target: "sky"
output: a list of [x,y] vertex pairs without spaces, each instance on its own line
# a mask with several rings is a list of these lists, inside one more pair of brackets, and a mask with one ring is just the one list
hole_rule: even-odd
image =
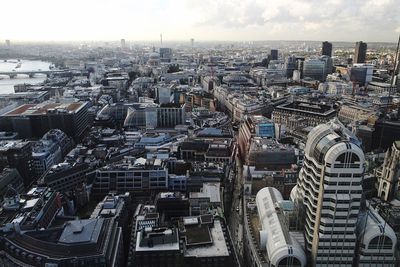
[[118,40],[122,38],[133,41],[158,40],[162,32],[164,41],[188,40],[192,38],[198,41],[280,40],[315,40],[344,41],[396,42],[400,31],[400,0],[16,0],[16,1],[0,1],[0,39],[6,39],[22,41],[73,41]]

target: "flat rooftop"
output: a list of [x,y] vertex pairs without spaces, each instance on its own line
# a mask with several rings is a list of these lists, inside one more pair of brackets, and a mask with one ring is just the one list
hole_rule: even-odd
[[206,225],[197,226],[199,225],[193,225],[195,226],[186,226],[185,228],[186,232],[185,234],[186,238],[185,238],[187,247],[188,246],[203,245],[212,244],[213,241],[211,236],[211,232],[208,226]]
[[189,194],[189,198],[209,198],[211,203],[219,203],[221,202],[220,189],[220,183],[203,183],[203,186],[200,192],[190,192]]
[[187,257],[220,257],[229,256],[230,254],[225,238],[221,223],[219,220],[214,220],[214,227],[210,228],[212,243],[213,244],[207,245],[190,247],[186,249],[184,256]]
[[90,219],[88,220],[80,220],[70,221],[66,223],[64,230],[61,235],[59,239],[59,243],[69,244],[78,243],[97,243],[103,223],[103,219]]
[[335,113],[336,111],[329,105],[316,103],[312,103],[300,101],[295,101],[290,103],[286,103],[276,107],[276,109],[279,109],[291,111],[299,111],[307,113],[322,115],[330,115]]
[[29,141],[19,140],[3,140],[1,141],[0,142],[0,151],[6,151],[10,149],[20,149],[24,147],[25,145],[29,144]]
[[273,139],[259,137],[255,137],[252,141],[250,147],[250,151],[258,151],[279,152],[294,152],[294,149],[288,145],[282,144]]
[[87,102],[75,102],[73,103],[58,103],[36,104],[25,104],[18,107],[3,115],[4,116],[21,116],[42,115],[46,114],[50,111],[52,111],[70,113],[74,113],[81,109],[86,103]]
[[140,252],[143,251],[176,251],[180,249],[179,243],[179,239],[177,229],[173,228],[171,229],[162,229],[160,232],[157,228],[155,232],[151,228],[151,232],[147,233],[144,231],[138,231],[136,241],[136,251]]

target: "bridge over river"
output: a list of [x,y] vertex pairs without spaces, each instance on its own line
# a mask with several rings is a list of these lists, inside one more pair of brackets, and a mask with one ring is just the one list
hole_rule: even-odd
[[45,74],[48,78],[50,75],[51,74],[56,73],[60,73],[68,71],[69,70],[32,70],[28,71],[0,71],[0,75],[6,75],[10,77],[10,78],[14,78],[19,74],[29,75],[30,78],[34,77],[37,74]]

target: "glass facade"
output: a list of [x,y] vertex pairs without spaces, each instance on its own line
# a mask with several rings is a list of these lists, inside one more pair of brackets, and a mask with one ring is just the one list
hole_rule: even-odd
[[273,138],[275,137],[275,133],[274,124],[272,123],[261,123],[257,125],[256,130],[256,136],[261,137],[268,137]]

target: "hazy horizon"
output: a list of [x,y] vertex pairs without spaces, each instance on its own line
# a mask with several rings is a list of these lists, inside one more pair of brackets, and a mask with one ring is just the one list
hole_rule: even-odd
[[342,0],[329,0],[322,2],[315,0],[283,0],[279,1],[267,0],[206,0],[202,1],[190,0],[150,0],[143,2],[136,0],[89,0],[85,1],[73,0],[66,1],[38,0],[22,0],[18,1],[9,1],[2,3],[2,15],[0,19],[0,25],[6,25],[2,30],[0,38],[23,42],[59,42],[76,41],[80,42],[96,40],[103,41],[116,41],[123,38],[129,41],[158,41],[161,32],[165,41],[179,41],[192,39],[204,41],[274,41],[303,40],[316,41],[327,40],[335,42],[354,42],[358,40],[369,42],[396,42],[400,31],[400,5],[394,0],[367,1],[357,0],[350,2]]
[[[134,40],[128,39],[121,37],[120,39],[88,40],[73,40],[75,39],[67,40],[20,40],[0,39],[0,43],[6,40],[10,40],[14,44],[80,44],[103,43],[107,43],[120,45],[121,39],[125,39],[126,43],[136,44],[149,43],[153,44],[160,45],[160,39]],[[257,43],[280,42],[296,42],[315,43],[327,41],[333,43],[347,43],[352,44],[356,42],[361,41],[371,44],[397,44],[397,41],[374,41],[362,40],[340,41],[342,40],[333,41],[328,39],[314,40],[296,40],[292,39],[282,40],[266,40],[226,40],[223,39],[219,40],[203,40],[195,39],[195,43]],[[176,43],[189,43],[190,39],[184,40],[186,39],[166,40],[163,39],[163,44]],[[399,38],[399,36],[396,37]]]

